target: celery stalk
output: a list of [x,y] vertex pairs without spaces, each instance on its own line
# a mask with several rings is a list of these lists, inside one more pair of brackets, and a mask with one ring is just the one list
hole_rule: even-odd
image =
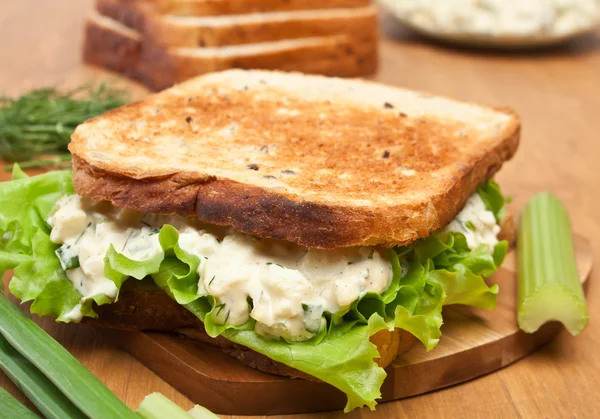
[[136,413],[137,411],[138,416],[144,419],[163,419],[167,418],[172,419],[190,419],[192,418],[188,413],[166,397],[160,393],[152,393],[144,398],[138,407]]
[[518,239],[518,322],[521,329],[528,333],[533,333],[543,324],[552,320],[560,321],[572,335],[577,335],[586,328],[588,321],[588,313],[584,295],[577,270],[573,248],[571,228],[568,214],[558,199],[548,193],[541,193],[532,198],[523,211]]
[[220,419],[218,418],[220,417],[213,413],[209,410],[202,406],[198,405],[195,406],[190,410],[187,412],[195,419]]
[[4,389],[0,386],[0,407],[2,410],[2,417],[5,419],[41,419],[37,415],[23,405]]
[[10,345],[2,335],[0,335],[0,366],[13,382],[27,397],[47,419],[78,418],[84,419],[87,417],[79,411],[41,372]]
[[0,332],[11,346],[38,368],[68,399],[86,415],[93,418],[115,418],[124,419],[137,417],[127,406],[106,387],[88,370],[75,359],[67,350],[24,314],[3,295],[0,295]]

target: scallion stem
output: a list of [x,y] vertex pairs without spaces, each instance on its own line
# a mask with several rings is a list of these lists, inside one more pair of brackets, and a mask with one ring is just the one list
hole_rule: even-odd
[[541,193],[532,198],[523,212],[518,240],[518,322],[521,329],[528,333],[533,333],[546,322],[553,320],[559,320],[571,334],[576,335],[586,328],[588,321],[588,313],[584,295],[575,260],[570,222],[567,212],[558,199],[548,193]]
[[127,406],[106,387],[88,370],[82,365],[62,346],[8,300],[4,295],[0,295],[0,332],[11,346],[38,368],[58,389],[66,397],[83,413],[89,417],[96,418],[117,418],[124,419],[137,417]]
[[47,419],[78,418],[87,418],[31,363],[12,347],[4,337],[0,335],[0,367],[9,377],[15,385],[19,388]]
[[5,419],[40,419],[38,415],[34,414],[32,411],[27,408],[17,400],[9,393],[0,386],[0,405],[2,409],[2,417]]
[[140,404],[136,411],[139,416],[144,419],[162,419],[166,418],[173,419],[191,419],[192,417],[188,413],[166,397],[159,393],[152,393],[144,398],[144,399]]
[[202,406],[198,405],[197,405],[189,411],[187,412],[195,419],[221,419],[216,415],[209,410]]

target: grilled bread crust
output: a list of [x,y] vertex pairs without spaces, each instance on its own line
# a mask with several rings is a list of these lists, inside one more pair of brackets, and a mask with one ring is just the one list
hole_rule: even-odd
[[230,225],[240,231],[260,237],[290,241],[306,247],[327,249],[365,245],[406,245],[450,223],[479,185],[491,177],[517,150],[520,124],[516,115],[510,111],[494,109],[359,80],[348,80],[279,72],[231,70],[199,77],[133,104],[109,112],[77,127],[69,147],[74,159],[74,186],[78,194],[144,212],[198,216],[201,220],[218,225]]

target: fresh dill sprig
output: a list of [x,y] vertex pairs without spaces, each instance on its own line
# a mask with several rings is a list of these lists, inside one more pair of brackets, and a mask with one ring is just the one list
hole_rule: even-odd
[[[116,89],[104,83],[97,86],[85,85],[69,91],[60,91],[54,88],[44,88],[31,91],[15,99],[0,95],[0,157],[7,162],[19,162],[28,161],[26,167],[59,166],[70,159],[67,148],[71,135],[76,127],[87,119],[97,116],[111,109],[121,106],[126,103],[128,96],[125,91]],[[44,158],[35,159],[40,156]]]

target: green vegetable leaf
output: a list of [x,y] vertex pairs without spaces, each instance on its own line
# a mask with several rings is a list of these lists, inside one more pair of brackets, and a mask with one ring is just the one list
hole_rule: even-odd
[[[272,359],[325,381],[345,392],[348,396],[347,411],[365,405],[374,408],[376,399],[380,397],[380,388],[386,373],[372,360],[379,356],[375,346],[369,342],[369,337],[380,330],[393,328],[393,323],[387,322],[379,315],[372,315],[366,324],[361,324],[355,321],[332,326],[328,329],[322,329],[319,335],[307,341],[299,342],[287,342],[282,339],[271,339],[259,335],[254,331],[255,321],[251,319],[241,326],[223,325],[214,322],[212,314],[218,307],[213,297],[204,294],[184,306],[203,321],[207,333],[213,337],[221,335],[236,343],[247,347]],[[173,285],[178,283],[178,279],[189,273],[190,263],[169,256],[163,261],[160,271],[151,275],[157,285],[172,296],[177,290]]]
[[29,177],[21,168],[18,164],[14,164],[12,168],[12,179],[15,180],[24,179]]
[[35,414],[21,403],[9,393],[0,386],[0,406],[2,406],[3,417],[6,419],[39,419],[39,416]]
[[67,398],[82,412],[83,416],[98,418],[104,417],[125,419],[136,417],[134,413],[130,410],[106,387],[88,370],[82,365],[62,346],[33,321],[22,312],[3,295],[0,295],[0,333],[12,347],[32,364]]
[[505,199],[501,192],[498,184],[492,179],[490,179],[485,183],[478,188],[477,192],[485,203],[487,209],[493,212],[496,219],[499,223],[503,219],[506,213],[505,206]]
[[137,415],[143,419],[163,419],[167,418],[172,419],[192,419],[191,415],[169,399],[160,393],[152,393],[144,398],[136,410]]
[[130,277],[140,280],[147,276],[158,274],[168,282],[161,288],[169,290],[169,294],[180,304],[186,304],[199,298],[198,291],[198,277],[197,272],[200,262],[199,258],[184,251],[178,244],[179,233],[172,225],[164,225],[159,232],[159,241],[164,253],[145,261],[135,261],[116,251],[111,244],[105,260],[105,276],[113,281],[119,288],[126,279]]
[[[48,217],[53,206],[60,197],[73,193],[71,173],[67,171],[52,172],[29,178],[16,167],[14,171],[16,177],[13,181],[0,183],[0,247],[0,270],[14,269],[15,274],[10,283],[10,291],[24,302],[33,301],[30,311],[38,315],[52,315],[60,321],[71,321],[69,313],[79,305],[81,296],[66,276],[55,253],[58,246],[51,242],[49,236],[50,230],[45,221]],[[82,305],[81,310],[84,315],[94,316],[90,301]]]
[[199,405],[195,405],[192,409],[188,411],[189,415],[194,419],[219,419],[219,417],[204,407]]
[[[72,134],[76,126],[91,118],[124,104],[128,96],[124,91],[113,88],[104,83],[97,86],[85,85],[70,91],[59,91],[53,88],[47,88],[34,90],[14,99],[0,96],[0,157],[6,161],[26,161],[22,167],[58,166],[71,159],[67,149]],[[30,160],[40,155],[48,155],[58,153],[57,157]]]
[[224,332],[223,336],[236,343],[247,347],[270,358],[318,378],[330,384],[343,391],[348,397],[346,412],[365,405],[373,409],[377,398],[381,397],[380,388],[386,375],[384,370],[378,366],[372,359],[379,357],[376,346],[369,341],[369,337],[380,330],[387,329],[391,327],[377,314],[370,317],[367,325],[354,325],[343,332],[338,334],[338,327],[333,326],[325,338],[316,345],[309,342],[288,343],[282,340],[270,340],[258,335],[253,330],[240,330],[230,329]]
[[[55,317],[60,321],[71,322],[70,313],[80,304],[81,296],[60,266],[60,262],[55,253],[57,246],[50,241],[47,233],[38,229],[32,241],[31,260],[21,263],[14,268],[14,275],[9,285],[10,292],[24,302],[34,300],[29,310],[33,313],[41,316],[48,315]],[[92,300],[87,300],[81,307],[81,312],[86,316],[95,317],[92,307]]]
[[0,333],[0,366],[3,372],[7,374],[11,380],[28,398],[46,418],[59,418],[82,419],[87,418],[69,399],[62,394],[58,388],[39,370],[29,361],[9,344],[9,343]]

